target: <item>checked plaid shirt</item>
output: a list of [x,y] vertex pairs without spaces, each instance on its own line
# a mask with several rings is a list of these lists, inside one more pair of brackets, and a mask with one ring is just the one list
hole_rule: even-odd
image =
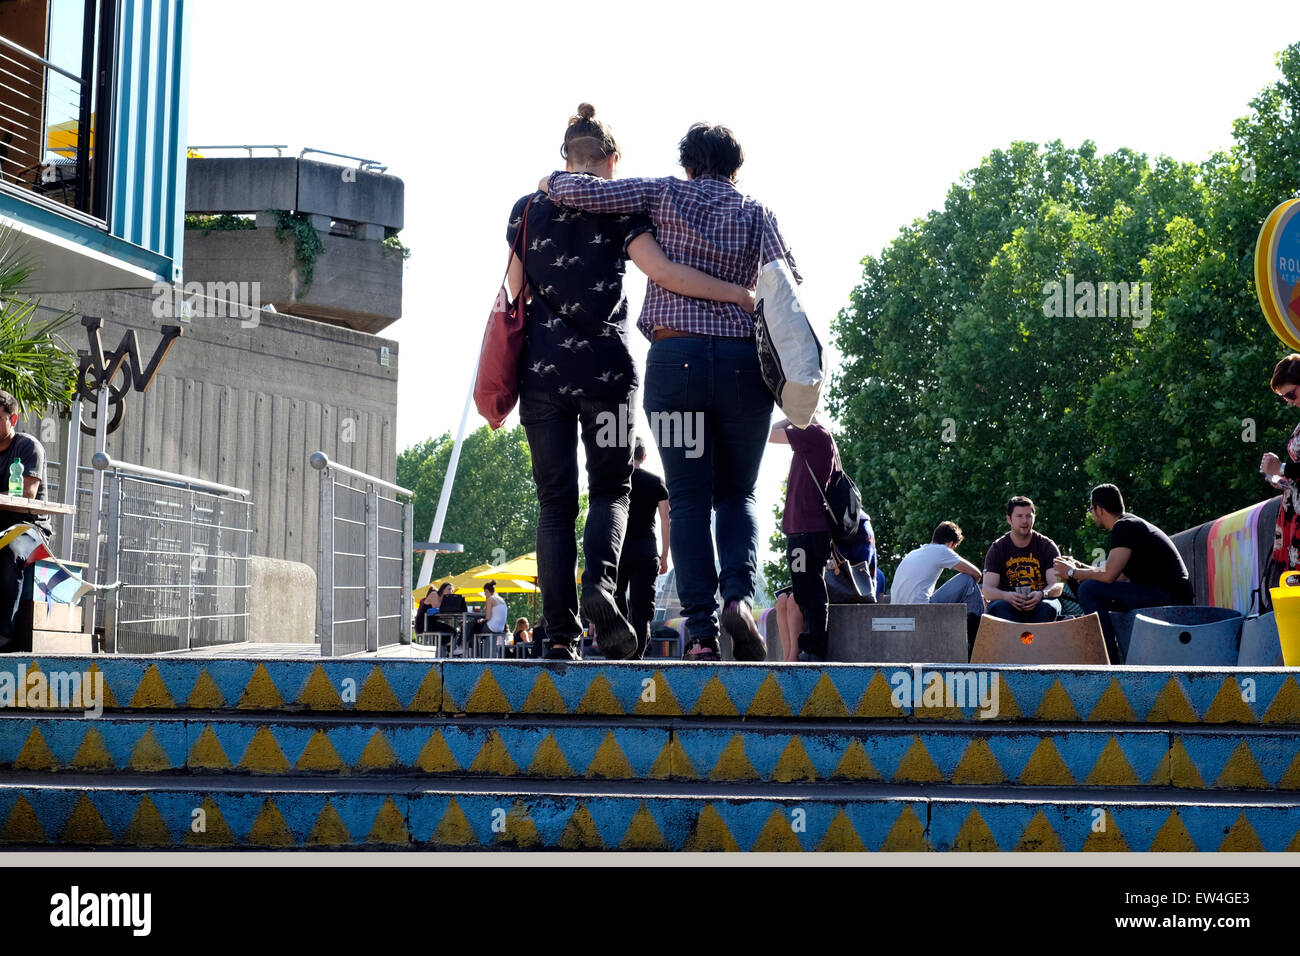
[[[585,174],[557,172],[550,177],[548,187],[552,201],[589,212],[624,214],[647,212],[654,221],[656,238],[670,260],[699,269],[715,277],[754,289],[761,265],[784,257],[796,281],[802,280],[771,212],[724,180],[710,176],[686,181],[674,177],[607,180]],[[738,305],[687,297],[672,293],[650,281],[637,327],[650,340],[657,326],[691,333],[730,337],[753,337],[753,318]]]

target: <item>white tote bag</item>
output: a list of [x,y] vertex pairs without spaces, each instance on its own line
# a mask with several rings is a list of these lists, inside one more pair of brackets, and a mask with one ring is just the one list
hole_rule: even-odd
[[808,425],[817,407],[824,374],[822,347],[795,292],[795,282],[784,260],[779,259],[761,266],[756,288],[755,337],[763,378],[776,401],[791,423],[802,428]]

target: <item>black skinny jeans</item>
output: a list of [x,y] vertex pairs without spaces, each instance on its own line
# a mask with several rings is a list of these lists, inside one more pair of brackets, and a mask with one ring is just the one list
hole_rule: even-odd
[[579,431],[585,448],[589,498],[583,545],[585,564],[582,580],[582,595],[602,591],[614,598],[619,558],[626,527],[633,466],[632,451],[621,428],[620,406],[630,407],[631,394],[620,402],[573,398],[552,393],[526,392],[520,396],[520,416],[528,439],[540,508],[537,542],[538,570],[547,640],[550,644],[576,643],[581,635],[575,579],[577,556],[575,525],[579,509],[577,455]]
[[787,536],[787,560],[790,567],[794,598],[804,617],[804,630],[815,648],[824,648],[827,639],[828,601],[824,572],[830,553],[831,541],[830,532],[813,533],[792,533]]

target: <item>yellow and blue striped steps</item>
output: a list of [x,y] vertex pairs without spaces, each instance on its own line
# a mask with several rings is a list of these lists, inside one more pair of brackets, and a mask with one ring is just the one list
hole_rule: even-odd
[[997,682],[998,714],[983,720],[975,707],[899,705],[890,690],[906,667],[865,665],[574,663],[384,660],[0,657],[0,670],[24,675],[90,670],[103,676],[105,715],[96,720],[46,707],[0,709],[0,843],[12,846],[471,847],[732,849],[1285,850],[1300,848],[1300,685],[1289,671],[965,668]]

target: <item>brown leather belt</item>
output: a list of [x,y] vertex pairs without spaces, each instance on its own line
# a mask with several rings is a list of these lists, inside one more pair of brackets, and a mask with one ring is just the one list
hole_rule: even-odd
[[652,341],[655,342],[665,339],[672,338],[693,338],[706,339],[711,337],[706,335],[678,330],[665,327],[656,327],[653,331]]

